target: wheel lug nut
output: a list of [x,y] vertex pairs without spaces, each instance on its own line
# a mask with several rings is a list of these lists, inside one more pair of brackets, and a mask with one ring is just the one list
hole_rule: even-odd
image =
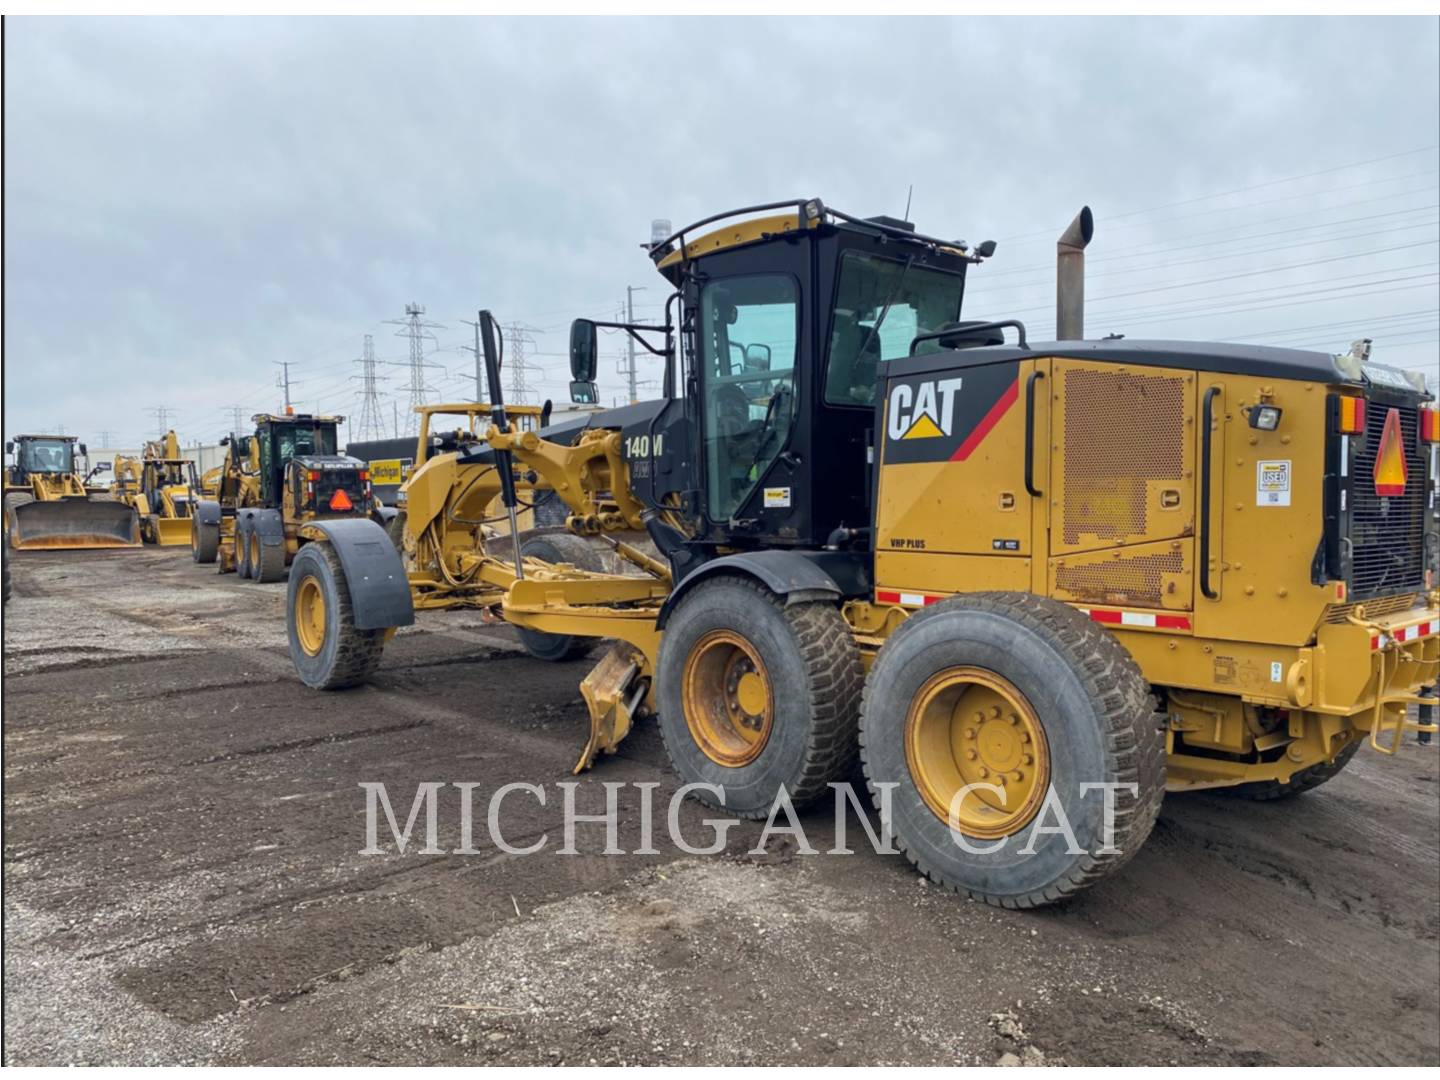
[[1031,755],[1027,754],[1022,756],[1022,764],[1029,765],[1033,763],[1033,759]]
[[1027,732],[1021,732],[1021,738],[1022,742],[1027,743],[1031,742],[1031,735]]
[[976,759],[977,753],[975,749],[970,749],[966,751],[966,755],[967,759],[972,760]]
[[991,716],[995,718],[999,718],[1002,714],[1002,709],[998,706],[993,706],[991,710]]
[[989,773],[988,769],[982,766],[978,769],[979,775],[983,778],[988,777]]
[[1018,782],[1024,779],[1024,774],[1019,770],[1015,770],[1010,774],[1012,778]]
[[976,738],[976,729],[972,727],[967,727],[964,731],[964,738],[972,740]]
[[1016,714],[1011,714],[1008,718],[1008,722],[1012,725],[1018,725],[1019,719]]

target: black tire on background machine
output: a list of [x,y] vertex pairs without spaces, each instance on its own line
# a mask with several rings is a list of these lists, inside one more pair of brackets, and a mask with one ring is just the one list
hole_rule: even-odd
[[260,562],[258,567],[251,566],[251,575],[254,580],[263,583],[271,583],[283,580],[285,576],[287,548],[283,540],[277,544],[260,544]]
[[[1165,741],[1162,720],[1136,663],[1114,636],[1068,605],[1033,594],[995,592],[957,595],[911,615],[883,645],[868,674],[860,728],[860,752],[875,806],[886,814],[879,784],[892,784],[888,824],[899,845],[918,869],[936,883],[996,906],[1027,909],[1063,899],[1121,867],[1148,838],[1165,792]],[[1040,724],[1047,777],[1042,792],[1059,800],[1082,853],[1072,855],[1065,835],[1036,831],[1058,823],[1044,804],[1005,835],[966,840],[974,846],[1002,844],[994,853],[972,854],[961,849],[948,821],[929,805],[907,758],[914,704],[926,687],[945,677],[972,678],[999,678],[1023,696],[1023,705]],[[1104,797],[1100,790],[1081,791],[1082,783],[1135,784],[1135,793],[1116,788],[1113,851],[1103,851]],[[960,713],[963,691],[949,723],[967,724]],[[1034,854],[1020,853],[1031,843]],[[972,726],[962,736],[976,736]]]
[[[523,557],[540,559],[552,563],[571,563],[581,570],[593,572],[604,572],[604,566],[599,553],[583,538],[567,532],[536,534],[522,540],[521,550]],[[563,662],[579,658],[589,652],[597,642],[595,638],[549,633],[517,627],[517,634],[521,644],[532,657],[550,662]]]
[[233,537],[234,568],[238,579],[247,580],[251,577],[249,558],[250,538],[250,529],[245,518],[237,516]]
[[1361,738],[1356,738],[1336,754],[1334,762],[1320,762],[1297,771],[1287,783],[1272,780],[1249,783],[1214,789],[1215,793],[1256,801],[1270,801],[1289,798],[1314,789],[1334,778],[1346,767],[1361,745]]
[[[329,540],[316,540],[305,544],[292,561],[287,596],[287,632],[290,654],[303,683],[315,689],[331,690],[347,688],[364,682],[377,667],[382,656],[387,634],[386,630],[363,630],[355,627],[350,589],[339,558]],[[302,646],[297,627],[297,598],[306,588],[317,588],[323,600],[325,623],[322,646],[312,655]]]
[[218,522],[206,524],[197,517],[191,517],[191,542],[192,558],[196,563],[205,564],[213,563],[217,560],[220,536],[220,526]]
[[[785,602],[752,578],[727,576],[700,583],[682,598],[667,623],[657,663],[658,725],[672,764],[683,783],[709,783],[725,790],[723,801],[701,790],[694,794],[702,803],[742,818],[765,818],[770,812],[782,784],[796,808],[827,794],[829,782],[843,780],[852,769],[857,753],[857,727],[864,673],[858,649],[836,603],[825,601]],[[739,636],[761,659],[771,696],[773,720],[757,757],[736,767],[719,763],[701,747],[685,713],[685,679],[693,651],[716,634]]]

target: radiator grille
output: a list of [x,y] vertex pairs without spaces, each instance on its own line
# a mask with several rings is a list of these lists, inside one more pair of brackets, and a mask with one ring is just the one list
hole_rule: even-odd
[[[1417,591],[1423,586],[1423,531],[1426,487],[1425,462],[1417,438],[1418,409],[1411,405],[1386,406],[1372,401],[1367,408],[1366,440],[1355,454],[1350,498],[1352,511],[1350,537],[1353,546],[1349,598],[1354,600]],[[1384,497],[1375,494],[1373,473],[1386,418],[1392,407],[1399,413],[1408,477],[1403,495]]]
[[1073,369],[1065,373],[1064,439],[1063,542],[1074,546],[1087,534],[1103,541],[1122,541],[1146,535],[1148,481],[1182,479],[1184,466],[1185,390],[1184,379],[1089,369]]
[[1181,552],[1133,556],[1078,565],[1067,565],[1056,567],[1056,588],[1079,599],[1111,604],[1158,608],[1163,606],[1164,574],[1179,575],[1185,570]]

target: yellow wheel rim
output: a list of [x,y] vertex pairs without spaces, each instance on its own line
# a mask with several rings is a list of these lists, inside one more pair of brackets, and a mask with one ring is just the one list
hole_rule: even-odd
[[326,626],[326,609],[324,595],[319,582],[313,577],[306,577],[300,584],[297,591],[294,616],[297,634],[302,650],[309,656],[318,655],[324,645]]
[[249,564],[258,573],[261,562],[261,544],[258,534],[252,533],[250,541],[249,554]]
[[682,675],[682,693],[686,723],[695,742],[708,759],[724,767],[738,768],[756,760],[768,741],[774,722],[774,696],[767,670],[753,646],[739,635],[723,629],[706,633],[691,650]]
[[1050,779],[1049,751],[1043,727],[1024,695],[1008,680],[981,668],[959,667],[936,673],[920,688],[906,716],[905,741],[907,764],[914,784],[934,814],[969,837],[996,839],[1014,834],[1034,819],[1042,804]]

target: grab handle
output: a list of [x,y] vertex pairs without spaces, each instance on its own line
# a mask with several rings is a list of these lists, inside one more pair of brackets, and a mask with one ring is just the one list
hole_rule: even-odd
[[1221,392],[1221,387],[1213,386],[1206,389],[1202,409],[1201,444],[1199,546],[1198,560],[1201,592],[1208,599],[1218,599],[1218,592],[1211,589],[1209,553],[1210,548],[1212,427],[1213,401]]

